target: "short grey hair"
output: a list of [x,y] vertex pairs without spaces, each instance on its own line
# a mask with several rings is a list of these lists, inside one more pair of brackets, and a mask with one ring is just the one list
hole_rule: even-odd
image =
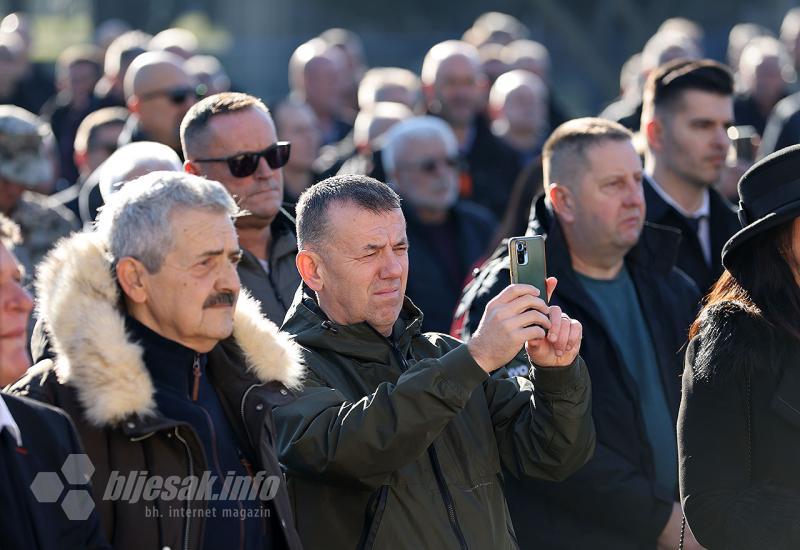
[[388,185],[368,176],[358,175],[340,175],[328,178],[310,187],[301,194],[296,207],[297,213],[296,219],[297,229],[298,249],[319,248],[328,232],[327,221],[327,212],[334,205],[350,204],[377,214],[386,213],[401,207],[401,199]]
[[429,116],[418,116],[399,122],[390,129],[385,136],[381,157],[386,175],[395,173],[398,158],[408,142],[415,139],[435,137],[440,139],[444,144],[449,155],[458,155],[458,143],[450,126],[440,118]]
[[96,224],[96,230],[105,241],[114,264],[122,258],[131,257],[140,261],[150,273],[158,273],[166,256],[174,245],[171,223],[172,213],[179,209],[200,209],[228,214],[232,219],[239,214],[239,208],[226,190],[220,183],[183,172],[162,172],[153,172],[138,178],[113,195],[110,200],[100,211]]

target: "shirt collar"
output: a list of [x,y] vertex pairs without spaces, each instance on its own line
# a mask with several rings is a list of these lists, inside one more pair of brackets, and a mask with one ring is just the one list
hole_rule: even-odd
[[692,213],[687,211],[680,205],[652,178],[650,178],[650,182],[653,189],[661,198],[665,202],[686,218],[693,218],[698,219],[703,217],[708,218],[710,214],[710,194],[708,189],[704,189],[703,201],[699,209]]
[[21,432],[2,396],[0,396],[0,431],[6,427],[15,438],[18,447],[22,447],[23,443],[22,442]]

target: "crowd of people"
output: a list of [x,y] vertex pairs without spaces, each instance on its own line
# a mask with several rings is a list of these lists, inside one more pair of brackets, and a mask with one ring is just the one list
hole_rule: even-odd
[[[517,18],[494,11],[480,16],[462,37],[432,45],[417,73],[402,67],[368,67],[362,42],[351,30],[331,29],[298,46],[286,63],[290,94],[274,106],[236,89],[219,59],[203,52],[203,38],[176,27],[152,36],[113,20],[98,27],[94,43],[68,47],[56,60],[54,81],[30,60],[32,31],[26,14],[12,13],[0,22],[0,382],[0,495],[4,548],[555,548],[792,548],[800,545],[800,479],[794,472],[800,405],[795,361],[800,346],[800,139],[800,7],[788,12],[778,33],[751,23],[732,27],[726,63],[704,57],[703,28],[684,18],[669,19],[621,69],[620,94],[598,115],[572,118],[558,96],[548,51]],[[33,490],[42,472],[64,472],[73,455],[87,455],[90,498],[80,510]],[[547,288],[511,283],[508,238],[521,235],[546,237]],[[204,494],[196,488],[205,475],[230,483],[270,481],[270,493]],[[117,493],[115,483],[141,474],[141,485]],[[184,490],[169,493],[171,478]]]

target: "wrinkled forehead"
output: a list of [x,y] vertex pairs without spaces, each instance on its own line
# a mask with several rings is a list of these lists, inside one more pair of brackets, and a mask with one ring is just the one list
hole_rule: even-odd
[[196,208],[179,206],[173,209],[169,215],[172,245],[171,250],[183,255],[195,256],[212,250],[225,251],[230,251],[238,246],[238,240],[232,219],[226,211],[213,208]]
[[327,225],[328,242],[336,248],[343,251],[357,251],[369,245],[385,246],[386,244],[393,245],[406,241],[406,221],[400,208],[376,212],[361,206],[351,203],[335,203],[329,206]]

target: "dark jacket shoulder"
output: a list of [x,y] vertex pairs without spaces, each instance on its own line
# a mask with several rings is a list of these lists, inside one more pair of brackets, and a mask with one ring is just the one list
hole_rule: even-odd
[[774,335],[770,325],[755,308],[736,301],[724,301],[705,308],[700,315],[699,331],[690,345],[689,361],[692,367],[693,376],[697,379],[713,380],[718,377],[734,375],[742,369],[768,369],[777,364],[763,356],[765,352],[770,346],[764,345],[773,339]]

